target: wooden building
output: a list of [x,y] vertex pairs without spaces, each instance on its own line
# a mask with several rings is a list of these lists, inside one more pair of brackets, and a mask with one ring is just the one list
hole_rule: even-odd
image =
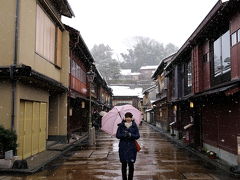
[[87,77],[86,73],[88,72],[94,61],[84,41],[81,36],[79,31],[71,27],[65,25],[65,26],[69,32],[70,38],[69,46],[70,58],[70,63],[69,61],[70,67],[69,82],[68,105],[68,134],[70,135],[77,131],[83,132],[88,130],[88,119],[89,113],[88,114],[89,105],[88,107],[89,100],[88,95],[89,97],[89,86],[87,81]]
[[112,104],[113,106],[120,105],[130,104],[137,108],[139,108],[139,102],[142,97],[141,97],[142,92],[142,88],[131,88],[127,86],[109,86],[113,89],[113,93]]
[[[89,115],[89,97],[91,92],[91,99],[92,97],[91,103],[92,111],[97,110],[100,112],[102,110],[109,110],[112,106],[111,102],[112,98],[112,93],[111,88],[108,87],[107,84],[98,71],[94,65],[94,60],[79,31],[69,26],[65,25],[66,29],[69,31],[70,39],[69,47],[70,57],[70,67],[69,82],[68,105],[68,134],[70,135],[75,132],[80,132],[80,133],[88,131]],[[87,80],[87,74],[90,70],[91,67],[95,75],[90,91],[89,83]]]
[[168,87],[168,101],[170,102],[172,114],[174,115],[172,121],[176,120],[175,130],[177,131],[177,137],[196,147],[199,147],[216,152],[217,156],[232,165],[237,165],[240,148],[240,105],[239,101],[240,79],[240,7],[240,1],[232,0],[224,2],[219,0],[197,28],[187,40],[173,58],[171,63],[166,68],[169,80]]
[[64,142],[67,140],[67,106],[61,106],[67,104],[67,94],[69,79],[69,35],[61,21],[62,14],[70,18],[74,15],[69,5],[67,0],[58,0],[54,1],[46,0],[26,0],[22,1],[8,0],[1,4],[0,11],[0,21],[5,23],[0,23],[1,34],[0,39],[0,124],[6,128],[15,130],[17,134],[17,156],[24,159],[45,150],[46,148],[47,140],[54,140]]
[[156,90],[157,88],[156,100],[152,103],[154,108],[154,117],[156,126],[164,131],[169,131],[170,129],[169,123],[170,124],[171,123],[170,119],[169,106],[167,99],[167,93],[168,93],[167,89],[167,85],[168,81],[166,75],[165,67],[169,64],[171,63],[172,58],[174,54],[173,55],[169,56],[161,61],[158,66],[155,72],[153,73],[152,78],[155,82],[157,86]]

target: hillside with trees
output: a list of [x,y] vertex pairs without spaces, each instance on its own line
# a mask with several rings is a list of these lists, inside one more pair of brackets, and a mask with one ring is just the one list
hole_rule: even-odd
[[121,53],[121,55],[124,60],[121,64],[121,68],[130,68],[134,71],[139,71],[139,70],[141,66],[152,65],[158,65],[161,60],[170,55],[176,52],[178,49],[176,46],[170,43],[165,46],[161,43],[160,43],[155,40],[145,37],[136,37],[135,40],[136,42],[132,49],[128,49],[127,51],[129,52],[125,53]]
[[139,72],[140,67],[143,66],[158,65],[162,59],[176,52],[179,49],[171,43],[170,43],[165,46],[161,43],[157,42],[156,40],[145,37],[135,37],[135,44],[132,48],[127,50],[127,53],[121,53],[122,60],[124,61],[120,62],[113,58],[113,51],[109,45],[100,44],[96,45],[92,48],[91,52],[96,62],[96,66],[102,75],[104,79],[108,81],[111,80],[117,80],[120,75],[120,69],[130,69],[134,72]]

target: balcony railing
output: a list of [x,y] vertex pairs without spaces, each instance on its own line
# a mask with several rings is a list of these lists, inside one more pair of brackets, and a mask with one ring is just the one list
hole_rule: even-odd
[[157,94],[156,97],[158,99],[162,99],[167,97],[167,89],[163,89],[160,91],[161,92]]
[[86,83],[81,82],[80,80],[75,77],[71,75],[70,76],[70,83],[71,81],[70,86],[70,88],[82,94],[86,95],[88,90],[87,91],[87,87]]

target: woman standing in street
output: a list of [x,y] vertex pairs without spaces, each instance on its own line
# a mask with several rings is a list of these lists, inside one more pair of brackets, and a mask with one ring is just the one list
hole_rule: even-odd
[[[120,161],[122,164],[122,176],[123,180],[132,180],[133,178],[134,168],[134,164],[136,160],[137,151],[135,143],[135,140],[140,138],[138,137],[140,137],[138,128],[132,117],[133,117],[132,113],[128,112],[125,114],[125,118],[119,125],[118,123],[118,127],[116,135],[117,138],[120,139],[119,146],[119,153]],[[127,165],[129,168],[128,179],[127,177]]]

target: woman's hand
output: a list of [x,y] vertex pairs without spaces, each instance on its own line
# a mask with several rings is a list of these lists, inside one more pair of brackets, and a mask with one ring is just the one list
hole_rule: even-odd
[[130,138],[131,137],[131,133],[125,130],[125,136],[126,138]]

